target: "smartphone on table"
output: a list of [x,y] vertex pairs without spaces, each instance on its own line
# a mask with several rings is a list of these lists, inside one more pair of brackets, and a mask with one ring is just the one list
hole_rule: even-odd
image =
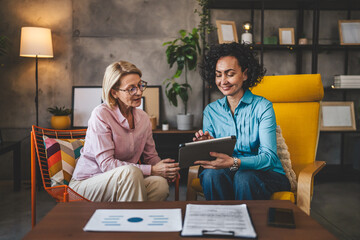
[[269,226],[278,227],[290,228],[294,228],[296,227],[295,224],[293,211],[292,209],[282,208],[276,208],[270,207],[268,213],[268,224]]

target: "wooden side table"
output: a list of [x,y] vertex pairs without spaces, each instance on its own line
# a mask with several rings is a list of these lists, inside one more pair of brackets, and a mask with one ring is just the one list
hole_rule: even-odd
[[1,142],[0,147],[0,155],[12,151],[13,153],[13,166],[14,186],[14,191],[19,191],[21,187],[21,143],[22,142],[19,141],[15,142]]

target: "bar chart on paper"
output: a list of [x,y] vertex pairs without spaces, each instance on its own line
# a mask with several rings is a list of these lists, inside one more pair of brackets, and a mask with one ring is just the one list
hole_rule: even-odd
[[148,232],[172,232],[181,231],[182,227],[181,214],[181,209],[108,209],[97,209],[84,228],[84,231],[107,231]]

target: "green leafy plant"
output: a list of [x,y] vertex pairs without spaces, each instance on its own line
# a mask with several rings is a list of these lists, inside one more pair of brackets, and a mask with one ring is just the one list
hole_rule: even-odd
[[64,107],[66,106],[61,107],[53,106],[55,107],[50,107],[47,109],[48,111],[49,112],[55,116],[67,116],[71,114],[72,113],[72,109],[68,109]]
[[[168,45],[166,51],[167,61],[171,69],[176,62],[177,68],[176,73],[172,77],[167,79],[164,81],[165,87],[165,93],[170,103],[176,107],[178,106],[177,96],[180,97],[184,104],[185,110],[185,114],[187,114],[187,106],[189,95],[189,90],[191,90],[191,87],[188,83],[188,79],[187,74],[188,70],[192,70],[196,69],[198,56],[201,52],[199,41],[198,29],[194,28],[191,33],[187,33],[184,29],[179,31],[180,37],[174,40],[163,43],[163,46]],[[185,69],[185,83],[179,83],[175,80],[180,77],[183,71]]]
[[211,17],[210,13],[209,4],[211,0],[197,0],[198,3],[201,9],[200,10],[196,9],[193,11],[198,14],[200,18],[200,22],[198,26],[198,28],[200,35],[203,51],[203,56],[205,52],[209,47],[206,38],[207,34],[209,34],[213,31],[217,29],[216,28],[211,22]]

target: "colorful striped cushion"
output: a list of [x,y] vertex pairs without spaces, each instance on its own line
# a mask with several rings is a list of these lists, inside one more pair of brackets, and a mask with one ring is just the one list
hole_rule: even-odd
[[58,139],[50,138],[44,135],[43,137],[46,150],[48,165],[48,169],[51,180],[51,186],[64,185],[68,185],[71,179],[77,161],[80,156],[80,151],[84,144],[84,139]]

